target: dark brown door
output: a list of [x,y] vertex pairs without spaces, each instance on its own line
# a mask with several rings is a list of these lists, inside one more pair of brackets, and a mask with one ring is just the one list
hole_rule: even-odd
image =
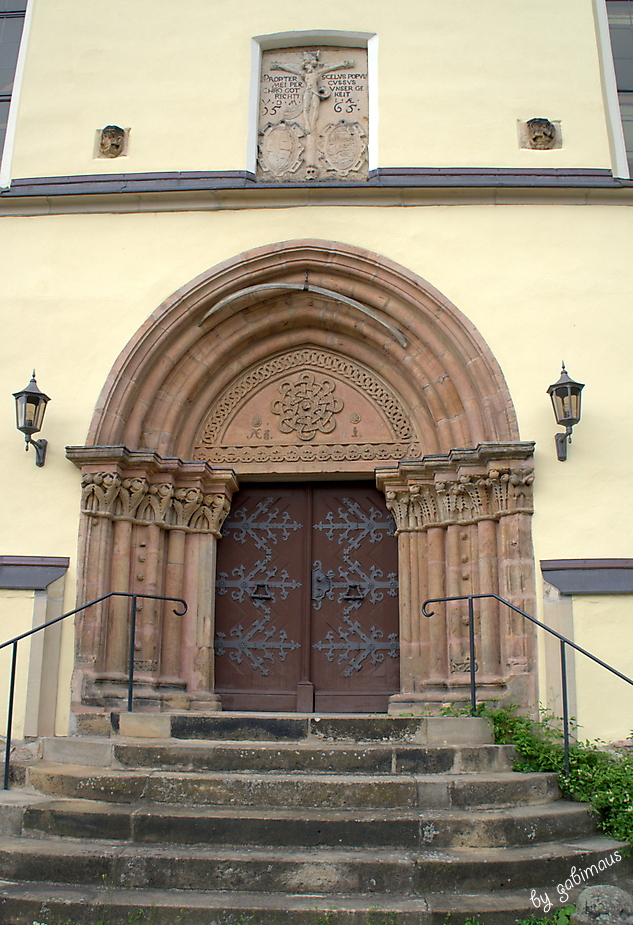
[[380,492],[366,482],[245,486],[236,496],[218,547],[216,614],[216,691],[222,695],[223,709],[324,712],[386,712],[389,695],[399,690],[397,567],[397,548],[393,523]]

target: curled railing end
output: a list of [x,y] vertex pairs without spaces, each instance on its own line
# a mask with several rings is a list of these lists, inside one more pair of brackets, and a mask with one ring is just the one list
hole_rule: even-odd
[[427,617],[431,617],[433,616],[435,612],[433,611],[427,611],[426,606],[423,606],[421,612],[423,616]]
[[176,599],[180,605],[181,604],[183,609],[181,610],[174,608],[173,613],[179,616],[183,615],[188,611],[188,606],[185,601],[180,599]]

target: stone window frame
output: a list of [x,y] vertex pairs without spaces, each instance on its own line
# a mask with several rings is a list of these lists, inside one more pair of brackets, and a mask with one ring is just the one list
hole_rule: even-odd
[[[627,56],[616,56],[616,48],[612,47],[613,54],[617,94],[623,130],[625,147],[630,172],[633,167],[633,79],[623,80],[621,69],[617,66],[619,61],[629,62],[633,61],[633,52]],[[611,0],[607,0],[606,6],[611,43],[614,39],[615,29],[627,29],[633,40],[633,2],[629,0],[618,0],[617,4]],[[626,12],[623,8],[623,2],[626,2]]]
[[612,169],[615,176],[626,179],[630,178],[630,172],[623,126],[614,60],[612,49],[610,33],[609,12],[610,0],[594,0],[594,6],[597,40],[602,76],[608,133],[611,152]]
[[12,156],[18,105],[24,67],[24,61],[31,16],[32,5],[30,0],[9,0],[4,4],[5,9],[0,10],[0,19],[17,19],[22,18],[23,23],[13,85],[11,94],[3,94],[0,98],[4,103],[8,102],[9,106],[6,130],[3,137],[0,137],[0,189],[8,188],[10,184],[10,165]]
[[378,54],[378,37],[376,33],[329,30],[309,30],[274,33],[254,36],[251,41],[251,73],[249,103],[249,114],[246,169],[255,174],[257,167],[260,81],[262,52],[273,49],[283,49],[313,45],[325,45],[355,48],[366,48],[368,60],[368,171],[376,170],[378,166],[378,81],[377,76]]

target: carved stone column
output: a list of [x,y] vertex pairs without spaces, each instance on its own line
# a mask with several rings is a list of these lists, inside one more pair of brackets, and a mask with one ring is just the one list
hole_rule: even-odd
[[[464,601],[432,605],[433,617],[421,616],[421,606],[426,599],[494,592],[528,611],[534,600],[534,568],[530,528],[533,470],[530,464],[533,443],[481,444],[477,448],[453,450],[450,454],[400,462],[397,468],[376,470],[377,482],[396,521],[399,546],[401,637],[401,694],[392,698],[394,712],[467,699],[469,690],[468,602]],[[475,602],[475,629],[479,698],[497,698],[509,695],[526,702],[534,691],[534,635],[525,620],[493,601],[487,600]]]
[[[178,604],[138,599],[135,671],[135,697],[153,709],[218,709],[220,700],[213,692],[213,627],[216,542],[237,484],[233,471],[214,469],[206,462],[185,462],[172,458],[164,460],[154,453],[128,451],[125,447],[68,448],[67,456],[82,469],[82,547],[78,605],[114,590],[186,599],[189,609],[184,617],[173,613]],[[120,704],[126,692],[129,643],[130,600],[115,597],[101,607],[90,608],[77,627],[77,658],[73,687],[74,702],[104,706]]]

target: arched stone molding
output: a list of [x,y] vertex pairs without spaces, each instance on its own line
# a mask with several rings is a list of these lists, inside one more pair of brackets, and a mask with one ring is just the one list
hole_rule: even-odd
[[[449,460],[432,471],[457,484],[482,468],[517,457],[503,472],[520,471],[532,448],[518,442],[517,421],[501,370],[480,334],[461,312],[424,280],[378,255],[333,241],[290,241],[247,252],[208,271],[164,301],[121,354],[100,396],[86,447],[69,449],[68,456],[84,471],[80,603],[112,590],[156,589],[155,593],[187,597],[191,615],[178,627],[165,610],[147,603],[140,632],[138,666],[148,700],[178,707],[214,708],[212,651],[216,538],[239,479],[372,477],[380,466],[380,482],[396,514],[406,497],[414,510],[420,465],[428,476],[430,458]],[[460,530],[468,532],[472,562],[481,559],[479,586],[483,588],[486,568],[494,587],[504,587],[503,574],[514,576],[531,594],[531,542],[527,508],[467,524],[430,522],[422,531],[399,520],[401,605],[404,650],[403,690],[432,700],[460,685],[449,670],[454,634],[444,632],[441,684],[429,659],[418,607],[423,599],[420,575],[429,560],[446,569],[448,593],[460,584]],[[95,703],[114,703],[124,682],[126,617],[119,602],[110,611],[84,617],[79,626],[75,699]],[[490,682],[495,689],[507,688],[509,642],[491,665]],[[526,674],[531,664],[528,644],[518,643],[514,675]],[[500,624],[488,621],[493,633],[482,635],[482,646],[499,650]],[[479,454],[473,459],[454,456],[462,452]],[[524,629],[508,633],[523,638]]]
[[[100,397],[87,445],[119,445],[152,450],[163,456],[191,457],[192,447],[214,401],[246,369],[289,350],[307,346],[330,349],[380,376],[409,410],[425,453],[449,452],[452,447],[518,440],[518,429],[510,397],[501,370],[481,335],[459,310],[422,279],[376,254],[329,241],[294,241],[250,251],[207,272],[163,302],[120,356]],[[343,302],[310,290],[317,287],[361,303],[405,336],[406,346],[393,337],[384,325]],[[276,282],[302,284],[302,288],[264,296],[254,291],[233,300],[227,298],[247,289]],[[225,307],[203,321],[211,308],[226,299]]]

